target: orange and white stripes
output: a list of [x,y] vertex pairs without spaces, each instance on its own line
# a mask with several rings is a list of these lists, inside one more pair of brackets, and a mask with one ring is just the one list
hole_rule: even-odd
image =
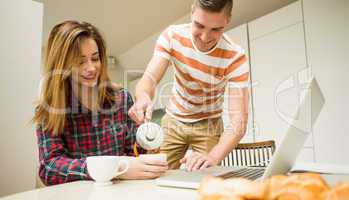
[[191,38],[191,24],[183,24],[181,25],[174,25],[167,28],[160,36],[157,41],[154,52],[154,56],[160,56],[170,60],[175,68],[174,85],[171,98],[166,110],[168,114],[183,122],[193,122],[209,118],[219,117],[222,112],[223,95],[228,82],[237,87],[245,87],[248,85],[249,73],[249,69],[246,63],[247,59],[242,48],[232,42],[224,35],[215,48],[208,52],[201,52],[196,49]]

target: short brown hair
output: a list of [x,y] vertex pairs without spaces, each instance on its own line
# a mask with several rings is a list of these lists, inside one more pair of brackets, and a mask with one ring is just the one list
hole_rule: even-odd
[[229,16],[231,16],[231,12],[233,7],[233,0],[194,0],[194,6],[198,6],[203,9],[210,12],[218,13],[224,10],[227,14]]

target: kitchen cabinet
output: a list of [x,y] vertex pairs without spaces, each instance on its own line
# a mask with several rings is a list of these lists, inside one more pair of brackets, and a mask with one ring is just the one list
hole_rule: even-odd
[[316,162],[326,163],[349,164],[348,154],[349,128],[349,119],[348,115],[349,111],[349,81],[348,77],[349,71],[349,13],[349,0],[303,0],[304,20],[305,26],[307,53],[310,68],[318,80],[320,88],[322,89],[326,101],[323,109],[314,127],[314,132],[315,158]]
[[[268,140],[275,140],[277,148],[287,129],[290,123],[285,116],[290,117],[294,117],[300,98],[300,93],[302,89],[302,83],[299,82],[301,74],[309,70],[307,63],[305,39],[304,34],[304,26],[302,12],[302,3],[298,1],[267,15],[257,19],[248,23],[250,51],[252,85],[254,116],[254,133],[257,141]],[[299,156],[306,160],[314,160],[313,152],[313,135],[309,129],[310,134],[305,146],[304,155]],[[310,112],[303,111],[307,114],[304,118],[306,121],[310,121]],[[305,108],[310,110],[310,107]]]

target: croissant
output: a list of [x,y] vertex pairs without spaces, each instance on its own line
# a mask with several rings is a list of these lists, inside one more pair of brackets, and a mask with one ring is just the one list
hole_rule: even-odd
[[322,200],[349,200],[349,183],[345,183],[340,184],[328,191],[323,193],[322,196]]
[[202,200],[231,200],[237,200],[252,199],[261,200],[265,198],[267,190],[265,183],[261,183],[252,181],[247,179],[239,178],[223,180],[223,179],[212,177],[208,177],[210,178],[205,178],[200,186],[199,191]]
[[206,177],[208,178],[204,178],[198,190],[201,197],[201,200],[245,200],[239,196],[234,194],[231,190],[224,185],[224,183],[223,179],[214,177]]
[[322,192],[329,190],[328,186],[321,176],[317,174],[306,173],[304,174],[296,174],[288,177],[284,176],[276,176],[269,179],[269,186],[268,195],[267,199],[274,200],[301,200],[299,199],[306,200],[318,200]]
[[349,183],[343,183],[336,186],[337,187],[330,188],[324,179],[319,174],[311,173],[303,173],[301,174],[293,174],[289,176],[281,175],[273,176],[265,181],[261,182],[257,182],[242,178],[237,178],[224,180],[220,178],[212,177],[205,178],[202,182],[198,191],[201,198],[201,200],[349,200]]

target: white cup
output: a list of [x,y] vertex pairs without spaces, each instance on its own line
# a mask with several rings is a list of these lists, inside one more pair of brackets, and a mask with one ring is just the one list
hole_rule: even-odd
[[[110,185],[112,184],[111,179],[112,179],[124,173],[128,170],[128,162],[125,160],[120,156],[91,156],[86,158],[87,164],[87,168],[88,172],[91,177],[91,178],[95,180],[95,185],[99,186],[103,186]],[[122,165],[124,169],[120,171],[121,167]]]

